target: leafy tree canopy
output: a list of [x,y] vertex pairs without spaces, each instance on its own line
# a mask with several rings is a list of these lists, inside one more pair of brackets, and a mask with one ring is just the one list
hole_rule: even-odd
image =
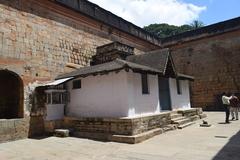
[[165,23],[159,24],[151,24],[147,26],[144,27],[145,30],[160,37],[161,38],[163,38],[171,36],[184,32],[196,29],[204,26],[204,24],[200,21],[194,20],[190,25],[186,24],[181,26],[177,26],[171,25]]

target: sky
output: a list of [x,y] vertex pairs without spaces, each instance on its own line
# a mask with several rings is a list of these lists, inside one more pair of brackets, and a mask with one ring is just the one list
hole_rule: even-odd
[[141,27],[156,23],[166,23],[179,26],[185,24],[190,24],[194,20],[198,20],[203,21],[204,25],[208,25],[240,16],[240,0],[88,0],[94,3],[105,9],[110,11],[115,14]]

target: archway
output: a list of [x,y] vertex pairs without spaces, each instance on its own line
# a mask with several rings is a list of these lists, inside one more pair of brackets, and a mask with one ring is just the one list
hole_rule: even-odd
[[16,73],[6,70],[0,70],[0,119],[6,119],[23,118],[23,83],[21,79]]

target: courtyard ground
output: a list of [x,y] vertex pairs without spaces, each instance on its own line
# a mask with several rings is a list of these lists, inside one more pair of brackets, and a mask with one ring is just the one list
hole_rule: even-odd
[[212,127],[208,128],[202,128],[198,126],[202,121],[197,121],[196,124],[182,130],[171,131],[161,135],[152,138],[142,143],[133,145],[109,142],[102,142],[85,139],[75,138],[60,138],[52,137],[41,139],[27,139],[6,143],[0,144],[0,160],[240,160],[240,121],[233,121],[229,124],[224,124],[224,112],[207,112],[208,117],[206,120],[212,124]]

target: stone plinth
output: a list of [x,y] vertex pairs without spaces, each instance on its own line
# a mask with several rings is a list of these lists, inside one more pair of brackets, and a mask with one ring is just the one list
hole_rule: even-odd
[[77,118],[71,117],[66,117],[62,120],[54,121],[45,121],[45,129],[47,133],[53,133],[55,129],[63,128],[71,130],[71,135],[75,137],[87,138],[104,141],[112,141],[124,143],[128,143],[132,144],[141,142],[150,138],[154,136],[162,133],[167,131],[176,129],[175,125],[170,123],[172,122],[171,118],[171,114],[177,113],[181,116],[185,116],[191,122],[199,119],[201,114],[203,114],[201,109],[190,109],[186,110],[182,110],[162,113],[150,115],[141,116],[130,118],[110,118],[88,117],[81,117]]
[[55,129],[54,131],[54,135],[57,137],[69,137],[69,134],[71,132],[67,129]]
[[76,132],[83,132],[104,133],[110,134],[125,135],[136,135],[154,129],[163,127],[171,123],[170,117],[170,113],[168,111],[167,113],[163,113],[152,115],[146,116],[142,116],[131,118],[79,118],[65,117],[64,122],[65,128],[74,128]]

